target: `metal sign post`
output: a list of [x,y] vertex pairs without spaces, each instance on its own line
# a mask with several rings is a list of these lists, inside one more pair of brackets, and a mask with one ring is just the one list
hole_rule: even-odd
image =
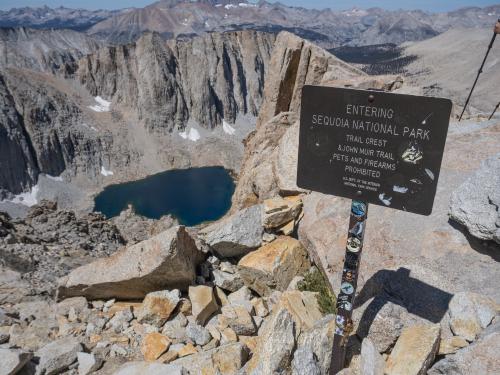
[[344,368],[348,340],[353,328],[352,315],[359,274],[369,203],[428,216],[432,211],[451,112],[452,102],[446,99],[394,94],[389,93],[318,86],[304,86],[302,96],[297,177],[297,185],[305,189],[352,199],[349,227],[340,291],[337,301],[336,327],[331,362],[330,374],[334,375]]
[[337,307],[336,324],[333,349],[331,359],[330,374],[334,375],[344,368],[347,346],[347,342],[353,328],[352,316],[355,296],[362,252],[366,222],[368,210],[368,206],[365,202],[353,200],[351,205],[351,209],[349,227],[343,271],[341,283],[341,290],[337,298]]
[[495,41],[497,35],[500,34],[500,20],[499,18],[495,26],[493,35],[489,45],[485,56],[479,70],[475,80],[469,94],[465,104],[462,112],[459,118],[459,121],[461,121],[464,114],[468,105],[474,90],[476,86],[480,75],[483,71],[483,69],[489,54]]

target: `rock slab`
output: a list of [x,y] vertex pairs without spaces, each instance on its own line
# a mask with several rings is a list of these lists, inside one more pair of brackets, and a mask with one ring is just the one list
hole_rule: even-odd
[[310,268],[311,264],[307,257],[307,252],[299,241],[291,237],[282,236],[276,240],[247,255],[241,259],[238,265],[240,274],[246,285],[261,296],[268,296],[275,290],[285,291],[295,276],[303,274]]
[[385,375],[425,375],[432,364],[439,347],[440,335],[440,325],[418,325],[404,329],[388,359],[386,364],[385,371]]
[[196,266],[201,260],[201,256],[193,240],[182,226],[177,226],[147,240],[124,249],[107,258],[101,259],[73,270],[69,275],[60,280],[59,297],[84,296],[88,299],[108,299],[112,298],[129,299],[141,299],[149,293],[154,291],[177,288],[185,291],[188,286],[194,282],[196,274]]

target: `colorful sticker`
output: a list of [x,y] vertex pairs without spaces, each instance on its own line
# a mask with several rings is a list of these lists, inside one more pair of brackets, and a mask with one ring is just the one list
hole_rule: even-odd
[[354,289],[353,285],[347,282],[345,282],[341,284],[341,291],[345,294],[349,295],[353,294],[354,290]]
[[364,226],[364,222],[357,222],[349,231],[350,234],[354,234],[353,235],[358,237],[362,234]]
[[341,309],[348,311],[351,311],[352,309],[352,305],[349,301],[345,300],[343,301],[339,300],[337,304],[337,306],[340,310]]
[[354,216],[359,218],[360,217],[364,216],[366,213],[366,204],[362,202],[358,201],[353,201],[352,204],[351,211]]
[[346,269],[344,269],[343,278],[346,281],[350,283],[352,283],[354,280],[354,271]]
[[361,240],[355,237],[349,237],[347,241],[347,249],[352,252],[354,252],[356,253],[360,251],[361,247]]

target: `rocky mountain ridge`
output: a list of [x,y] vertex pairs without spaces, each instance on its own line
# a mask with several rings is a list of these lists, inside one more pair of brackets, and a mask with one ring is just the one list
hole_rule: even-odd
[[32,7],[13,8],[9,10],[0,11],[0,27],[20,27],[43,28],[70,29],[78,31],[83,31],[97,23],[125,10],[118,11],[100,10],[71,9],[64,7],[52,8],[45,6],[36,8]]
[[445,13],[431,13],[415,10],[389,11],[377,8],[363,9],[355,8],[343,11],[335,11],[328,9],[318,10],[287,6],[279,3],[240,1],[177,1],[163,0],[141,8],[125,9],[121,11],[93,11],[40,8],[23,8],[0,12],[0,26],[58,27],[75,29],[80,31],[88,28],[88,33],[113,44],[129,43],[139,38],[142,33],[156,31],[168,38],[185,37],[213,32],[232,31],[250,29],[277,33],[281,31],[289,31],[326,48],[331,48],[343,45],[365,45],[383,43],[398,43],[427,39],[454,27],[482,27],[491,26],[500,14],[499,6],[495,5],[483,8],[475,7],[464,8]]
[[101,47],[101,43],[90,37],[78,32],[70,30],[39,30],[23,27],[18,28],[0,28],[0,67],[9,67],[22,68],[55,74],[68,75],[74,73],[74,66],[80,58],[95,51]]

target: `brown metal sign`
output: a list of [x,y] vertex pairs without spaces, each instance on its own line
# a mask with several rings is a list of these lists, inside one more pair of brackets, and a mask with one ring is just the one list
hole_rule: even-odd
[[303,88],[300,130],[297,185],[303,188],[424,215],[431,213],[439,175],[452,106],[451,100],[445,99],[330,87],[307,86]]

